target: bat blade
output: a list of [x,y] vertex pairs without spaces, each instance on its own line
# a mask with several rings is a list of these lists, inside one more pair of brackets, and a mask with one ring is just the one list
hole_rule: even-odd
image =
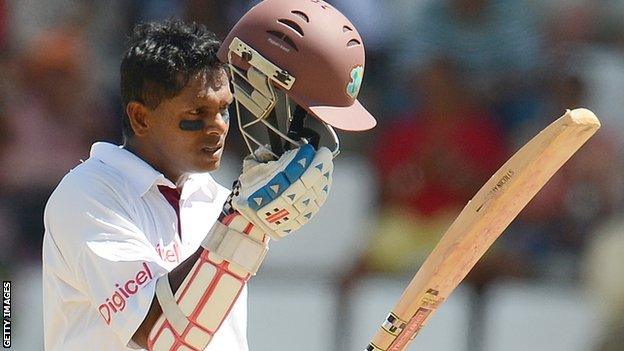
[[592,112],[586,109],[575,109],[566,113],[544,129],[511,157],[485,184],[467,204],[429,255],[399,299],[397,303],[368,346],[364,351],[400,351],[405,349],[436,310],[459,284],[487,250],[525,206],[553,175],[600,127],[600,122]]

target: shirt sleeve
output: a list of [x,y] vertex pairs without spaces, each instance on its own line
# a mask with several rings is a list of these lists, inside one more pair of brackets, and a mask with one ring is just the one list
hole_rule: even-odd
[[159,258],[153,257],[146,253],[148,249],[155,250],[146,246],[142,242],[122,233],[110,233],[86,242],[79,256],[77,276],[81,277],[85,290],[98,314],[102,319],[116,334],[124,345],[128,345],[132,337],[143,321],[148,312],[155,294],[155,282],[161,276],[167,273],[166,269],[160,265]]
[[[132,218],[132,210],[113,192],[107,189],[90,189],[87,193],[74,190],[61,192],[50,200],[46,214],[50,224],[50,232],[61,245],[64,255],[70,257],[76,282],[103,323],[111,329],[124,345],[133,345],[130,340],[147,314],[155,294],[155,283],[158,278],[168,272],[154,248]],[[71,198],[67,198],[68,192]]]

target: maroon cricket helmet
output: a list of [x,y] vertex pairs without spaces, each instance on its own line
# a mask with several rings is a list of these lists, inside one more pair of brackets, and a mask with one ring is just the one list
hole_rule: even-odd
[[324,122],[341,130],[358,131],[372,129],[376,124],[376,120],[360,103],[357,98],[362,81],[365,64],[365,53],[362,39],[355,27],[342,13],[324,1],[318,0],[265,0],[248,11],[233,28],[223,43],[218,53],[221,62],[229,62],[242,69],[249,68],[242,57],[231,57],[230,46],[236,37],[279,68],[293,77],[295,81],[289,89],[273,84],[279,89],[283,90],[290,99]]

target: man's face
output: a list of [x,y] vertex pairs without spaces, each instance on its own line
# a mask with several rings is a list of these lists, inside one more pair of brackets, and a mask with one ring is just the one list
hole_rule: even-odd
[[[155,168],[162,172],[174,182],[183,174],[214,171],[219,167],[225,141],[229,126],[228,107],[233,100],[227,76],[224,70],[220,70],[196,74],[184,89],[176,97],[161,102],[157,108],[148,111],[149,129],[145,136],[145,140],[153,157],[152,164]],[[198,131],[185,131],[180,129],[180,122],[203,120],[204,128]]]

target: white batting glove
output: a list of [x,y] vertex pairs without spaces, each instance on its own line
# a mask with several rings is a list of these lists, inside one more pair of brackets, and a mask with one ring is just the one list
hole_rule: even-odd
[[296,149],[285,152],[278,160],[261,163],[251,156],[247,157],[243,164],[243,171],[239,179],[239,188],[234,190],[231,200],[232,207],[257,227],[262,230],[274,240],[278,240],[288,235],[309,221],[319,210],[326,200],[332,183],[333,163],[331,151],[324,146],[315,151],[311,145],[306,144]]

